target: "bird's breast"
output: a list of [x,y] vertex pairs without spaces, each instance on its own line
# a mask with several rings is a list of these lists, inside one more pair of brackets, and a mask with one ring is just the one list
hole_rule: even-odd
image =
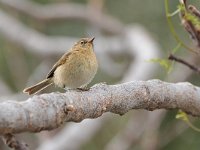
[[55,70],[54,77],[54,82],[57,86],[61,87],[65,87],[64,86],[71,89],[77,88],[88,84],[94,77],[97,71],[98,65],[95,54],[93,53],[90,55],[74,55],[67,60],[64,64],[60,66]]

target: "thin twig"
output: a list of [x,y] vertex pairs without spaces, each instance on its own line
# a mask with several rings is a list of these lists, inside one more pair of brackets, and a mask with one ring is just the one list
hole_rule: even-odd
[[199,74],[200,74],[200,68],[197,67],[192,64],[189,63],[182,59],[177,57],[172,54],[170,54],[168,58],[170,60],[172,60],[180,63],[183,64],[191,69]]
[[192,14],[193,14],[199,18],[200,18],[200,12],[195,6],[191,5],[189,5],[188,8]]
[[[174,26],[172,22],[171,16],[168,14],[170,14],[169,11],[169,3],[168,5],[169,1],[168,3],[169,0],[165,0],[165,11],[167,19],[168,24],[171,32],[175,39],[180,45],[188,50],[197,54],[198,56],[199,54],[200,53],[196,51],[186,45],[179,37],[174,28]],[[184,1],[182,0],[180,0],[180,3],[184,3]]]
[[14,135],[10,134],[6,134],[2,137],[5,144],[9,146],[7,147],[13,148],[15,150],[29,150],[29,148],[27,144],[21,141],[18,141]]
[[182,23],[184,27],[188,32],[191,36],[192,39],[196,42],[198,47],[200,47],[200,35],[199,30],[196,25],[192,22],[192,20],[187,17],[187,14],[189,14],[188,9],[190,10],[191,15],[194,15],[198,17],[199,16],[197,16],[199,12],[194,6],[190,5],[189,8],[187,7],[186,2],[185,0],[183,4],[183,2],[180,3],[184,5],[185,9],[184,11],[180,11],[180,16]]

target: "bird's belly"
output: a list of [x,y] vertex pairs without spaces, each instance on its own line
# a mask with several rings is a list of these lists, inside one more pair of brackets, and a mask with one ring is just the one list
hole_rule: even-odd
[[54,75],[54,82],[57,86],[61,87],[65,87],[71,89],[73,89],[81,87],[87,85],[94,77],[97,71],[97,66],[95,65],[89,64],[89,68],[87,64],[78,63],[80,64],[67,65],[63,65],[57,68]]

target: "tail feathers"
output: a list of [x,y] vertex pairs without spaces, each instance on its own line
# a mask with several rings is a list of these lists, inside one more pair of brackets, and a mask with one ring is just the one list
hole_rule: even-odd
[[40,82],[35,85],[32,86],[24,89],[23,91],[24,93],[28,93],[29,95],[34,94],[44,89],[52,84],[52,82],[51,78],[47,78],[49,79],[46,79]]

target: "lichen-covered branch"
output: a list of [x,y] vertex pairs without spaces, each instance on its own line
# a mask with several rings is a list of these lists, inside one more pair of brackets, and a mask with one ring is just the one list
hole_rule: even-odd
[[42,130],[50,130],[61,126],[64,122],[69,121],[79,122],[87,118],[96,118],[100,116],[105,112],[110,112],[122,115],[132,109],[144,109],[148,110],[163,109],[174,109],[176,108],[181,109],[189,114],[196,116],[200,116],[200,88],[186,82],[182,83],[168,83],[157,80],[150,80],[148,81],[135,81],[122,84],[114,85],[99,84],[93,87],[88,91],[83,92],[71,90],[65,93],[53,93],[34,96],[23,102],[17,102],[9,101],[0,103],[0,134],[12,133],[16,133],[28,131],[33,132],[38,132]]

